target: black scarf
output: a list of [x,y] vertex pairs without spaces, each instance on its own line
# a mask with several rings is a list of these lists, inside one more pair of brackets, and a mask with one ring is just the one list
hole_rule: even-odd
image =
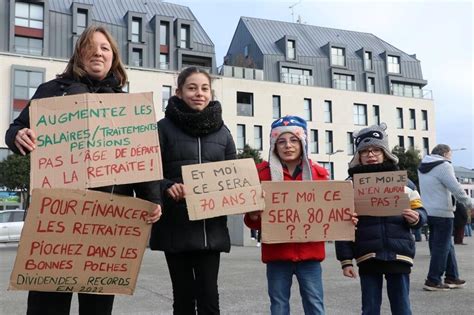
[[172,96],[168,101],[165,113],[165,117],[169,119],[177,126],[186,133],[194,137],[204,136],[219,130],[223,125],[221,104],[217,101],[211,101],[207,107],[201,111],[196,111],[191,108],[181,99],[176,96]]
[[385,161],[382,163],[376,164],[362,165],[358,165],[351,168],[349,168],[348,172],[350,177],[352,178],[354,174],[363,173],[387,172],[391,171],[395,171],[399,170],[399,166],[392,163],[394,162],[390,161]]

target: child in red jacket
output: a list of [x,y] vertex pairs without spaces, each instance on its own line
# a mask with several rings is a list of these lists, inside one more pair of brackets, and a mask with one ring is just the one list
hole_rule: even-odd
[[[324,242],[308,242],[306,243],[298,243],[262,244],[262,261],[267,264],[267,272],[268,292],[271,302],[271,314],[290,314],[289,302],[293,275],[296,275],[299,284],[302,301],[305,314],[324,314],[322,276],[320,263],[325,257]],[[286,116],[273,122],[271,128],[269,162],[263,162],[257,165],[260,181],[328,180],[328,170],[309,160],[307,153],[307,126],[305,120],[296,116]],[[260,212],[246,213],[244,220],[246,225],[252,229],[261,229],[261,223]]]

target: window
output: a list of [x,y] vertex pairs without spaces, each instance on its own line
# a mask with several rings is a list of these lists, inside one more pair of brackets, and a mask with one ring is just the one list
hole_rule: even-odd
[[296,59],[295,45],[295,41],[293,40],[288,40],[287,43],[287,59],[294,60]]
[[24,70],[15,69],[14,74],[13,103],[12,118],[15,119],[26,106],[28,102],[33,96],[36,91],[37,87],[43,82],[43,72]]
[[311,129],[310,132],[310,152],[314,154],[320,153],[319,152],[319,146],[318,141],[319,143],[318,136],[318,130],[314,129]]
[[170,86],[162,86],[162,110],[164,113],[168,104],[168,101],[171,96],[172,87]]
[[286,67],[282,67],[281,78],[281,82],[286,83],[302,85],[313,85],[313,81],[312,72],[311,70],[294,68]]
[[14,39],[14,46],[15,52],[23,54],[38,55],[42,55],[43,45],[43,41],[42,39],[26,37],[19,36],[15,36]]
[[44,16],[43,11],[43,7],[41,4],[37,4],[22,2],[15,2],[15,25],[23,27],[39,29],[43,29],[43,22]]
[[427,110],[423,110],[421,111],[422,117],[422,130],[428,130],[428,123]]
[[160,45],[167,46],[169,45],[169,40],[168,42],[169,36],[169,23],[167,22],[160,22]]
[[333,84],[334,88],[338,89],[349,90],[356,90],[356,86],[353,75],[335,74],[333,76]]
[[183,48],[190,48],[190,29],[189,25],[181,25],[180,34],[180,47]]
[[347,132],[347,151],[349,155],[353,155],[354,153],[354,142],[353,133],[351,132]]
[[416,130],[416,124],[415,109],[409,109],[410,121],[410,129],[414,130],[415,128]]
[[130,91],[130,82],[128,81],[126,82],[125,83],[123,87],[122,86],[122,91],[126,93],[129,93]]
[[424,137],[423,136],[422,142],[423,140],[423,156],[428,155],[429,153],[429,139]]
[[420,98],[422,97],[421,89],[419,86],[415,85],[396,83],[392,83],[391,86],[391,91],[392,95],[409,97]]
[[281,117],[281,100],[280,96],[274,95],[273,94],[272,101],[272,113],[273,111],[272,117],[273,119],[277,119]]
[[402,148],[405,148],[404,139],[404,137],[402,136],[398,136],[398,146]]
[[246,126],[242,124],[238,124],[237,127],[237,143],[236,145],[238,150],[243,150],[244,147],[246,142],[245,127]]
[[76,27],[77,31],[77,35],[80,35],[87,27],[88,11],[84,9],[78,9],[77,14],[77,23]]
[[141,38],[141,19],[139,18],[135,18],[135,16],[132,20],[131,41],[134,42],[140,42]]
[[398,129],[402,129],[404,128],[403,121],[403,109],[401,108],[396,108],[396,125]]
[[371,93],[375,93],[375,78],[371,77],[368,77],[367,80],[367,92]]
[[401,57],[388,55],[387,57],[388,71],[390,73],[400,73],[400,58]]
[[345,66],[345,48],[331,47],[331,59],[332,65],[341,66]]
[[372,52],[365,51],[364,54],[364,69],[367,70],[372,70]]
[[258,150],[262,150],[263,148],[262,128],[262,126],[255,125],[254,128],[254,149]]
[[241,92],[237,92],[237,115],[240,116],[248,116],[252,117],[253,115],[253,94],[251,93]]
[[354,104],[353,109],[353,123],[356,125],[367,125],[367,110],[366,105],[362,104]]
[[332,102],[327,100],[325,100],[324,103],[324,122],[327,123],[332,123]]
[[247,58],[249,57],[249,45],[245,45],[244,50],[244,57]]
[[331,131],[326,130],[325,133],[325,141],[326,154],[334,153],[333,152],[333,132]]
[[380,123],[380,110],[378,105],[373,105],[373,123],[379,125]]
[[169,64],[168,55],[166,54],[160,54],[160,60],[159,69],[165,70],[169,69]]
[[304,111],[303,118],[308,121],[311,121],[312,119],[312,103],[311,99],[304,98]]
[[330,179],[333,180],[334,178],[333,166],[333,162],[328,162],[318,161],[318,165],[319,164],[325,168],[328,172],[330,176]]
[[142,54],[143,54],[142,49],[137,48],[133,48],[132,51],[131,65],[133,66],[137,66],[138,67],[143,65]]
[[415,147],[414,141],[414,137],[412,136],[408,136],[408,148],[410,149],[414,149]]

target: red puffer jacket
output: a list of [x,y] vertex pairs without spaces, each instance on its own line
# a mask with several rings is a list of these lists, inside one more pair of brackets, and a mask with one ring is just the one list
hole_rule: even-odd
[[[295,262],[309,260],[315,260],[322,261],[325,257],[325,251],[324,242],[309,242],[305,243],[296,243],[262,244],[262,261],[265,263],[275,261],[291,261]],[[313,180],[328,180],[328,173],[326,169],[310,161],[312,169]],[[269,163],[265,161],[257,165],[260,181],[270,181],[271,177]],[[247,213],[244,218],[245,223],[250,229],[261,230],[261,219],[252,221]],[[284,169],[284,180],[289,181],[293,180],[287,169]],[[301,172],[295,180],[302,180],[302,174]]]

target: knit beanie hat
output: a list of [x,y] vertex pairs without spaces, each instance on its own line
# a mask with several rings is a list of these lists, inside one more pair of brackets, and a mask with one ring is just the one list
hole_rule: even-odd
[[282,181],[284,180],[282,163],[281,162],[276,151],[276,142],[281,135],[285,133],[291,133],[301,141],[302,153],[302,167],[303,171],[302,178],[304,180],[311,180],[312,178],[310,161],[309,161],[307,153],[307,125],[305,120],[297,116],[285,116],[274,121],[271,126],[270,141],[269,163],[270,167],[272,181]]
[[354,132],[353,136],[355,140],[354,143],[356,147],[356,152],[352,160],[350,161],[349,166],[351,168],[355,166],[360,165],[360,157],[359,152],[364,149],[368,147],[373,146],[383,149],[385,157],[393,162],[395,165],[398,164],[398,157],[391,153],[388,142],[388,136],[385,131],[387,127],[385,123],[381,123],[380,125],[373,125],[355,132]]

